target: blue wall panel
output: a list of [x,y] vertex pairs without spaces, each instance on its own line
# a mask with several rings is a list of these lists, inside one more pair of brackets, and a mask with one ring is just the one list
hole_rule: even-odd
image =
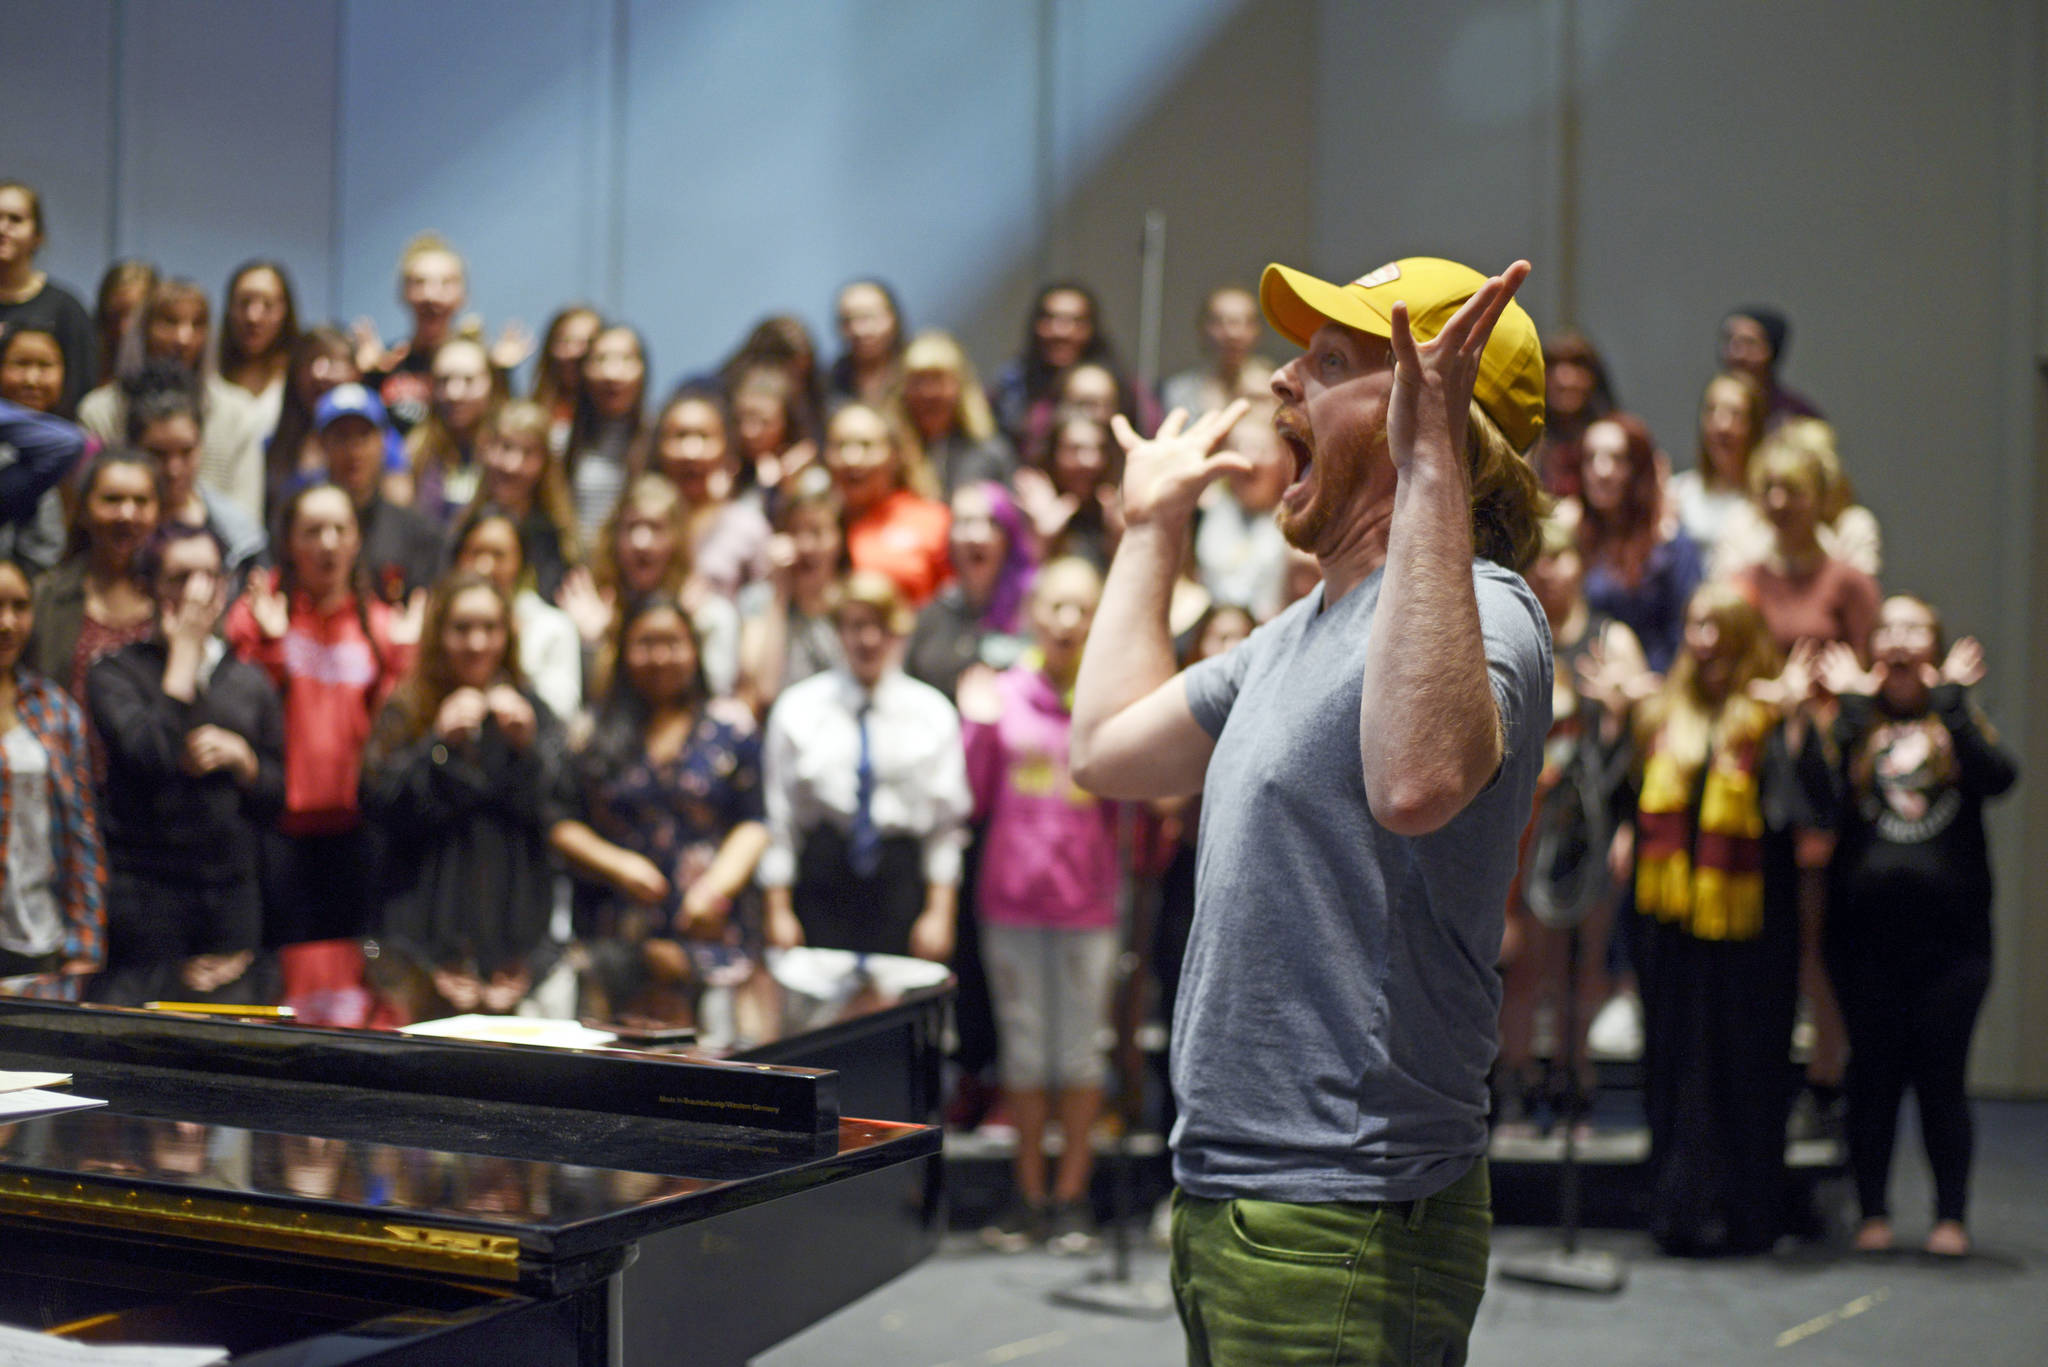
[[7,58],[0,84],[0,178],[20,180],[36,187],[43,198],[48,229],[39,264],[89,303],[99,275],[113,247],[113,81],[114,21],[111,0],[7,0]]
[[551,308],[568,297],[599,292],[601,216],[608,198],[602,175],[611,9],[603,0],[509,0],[505,3],[416,5],[398,0],[349,0],[344,9],[341,71],[340,306],[346,316],[369,315],[394,340],[408,324],[395,289],[396,260],[408,239],[429,228],[447,237],[468,260],[471,305],[494,331],[506,318],[520,317],[537,331]]
[[202,24],[182,5],[131,4],[121,7],[120,66],[122,85],[116,252],[151,259],[166,273],[195,277],[217,301],[235,264],[257,255],[282,258],[292,269],[305,313],[317,317],[329,307],[335,100],[332,57],[337,14],[335,0],[280,5],[261,0],[212,0]]
[[792,311],[809,319],[830,355],[830,309],[835,288],[853,275],[877,273],[897,286],[913,325],[961,326],[978,301],[978,283],[1032,248],[1038,227],[1034,195],[1037,8],[1028,4],[959,6],[928,0],[876,6],[842,0],[806,5],[672,7],[636,1],[631,7],[624,166],[625,294],[635,321],[647,330],[663,380],[713,364],[767,311]]

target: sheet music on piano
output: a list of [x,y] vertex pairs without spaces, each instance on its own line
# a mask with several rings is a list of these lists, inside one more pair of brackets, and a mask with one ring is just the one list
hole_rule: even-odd
[[0,1367],[204,1367],[229,1360],[227,1348],[131,1344],[106,1344],[84,1343],[0,1324]]

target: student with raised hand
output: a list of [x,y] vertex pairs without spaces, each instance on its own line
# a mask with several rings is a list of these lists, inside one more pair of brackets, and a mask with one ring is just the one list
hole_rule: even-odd
[[[399,264],[399,295],[411,318],[411,335],[386,350],[371,319],[359,318],[353,328],[357,365],[390,414],[393,425],[403,435],[426,419],[431,402],[431,368],[439,347],[460,335],[482,336],[479,322],[463,313],[468,301],[466,263],[447,240],[429,231],[413,238],[402,252]],[[533,351],[533,337],[516,319],[506,324],[489,348],[490,363],[502,373],[517,368]]]
[[43,200],[35,189],[19,181],[0,180],[0,334],[26,328],[47,333],[56,338],[63,355],[65,380],[53,412],[66,419],[73,417],[94,373],[92,323],[78,297],[35,266],[35,259],[47,240]]
[[131,1006],[155,999],[266,1001],[270,992],[249,975],[262,937],[259,837],[284,804],[283,713],[275,690],[262,670],[235,657],[214,633],[225,608],[228,580],[218,540],[208,528],[167,520],[143,550],[140,574],[158,605],[153,635],[99,659],[89,677],[94,722],[108,753],[109,775],[102,802],[107,860],[108,963],[92,994],[96,1000]]
[[948,499],[964,485],[990,479],[1008,485],[1016,470],[1017,455],[997,429],[989,401],[973,365],[957,341],[948,332],[930,331],[918,334],[903,352],[901,388],[890,398],[890,407],[917,436],[928,464]]
[[764,751],[765,809],[771,844],[760,865],[768,943],[914,955],[943,963],[952,953],[963,828],[970,806],[957,712],[943,694],[903,674],[898,660],[911,617],[892,581],[877,572],[855,570],[845,581],[834,611],[847,663],[785,689],[769,716]]
[[1123,529],[1120,486],[1123,464],[1122,453],[1105,422],[1080,411],[1063,410],[1050,427],[1046,469],[1019,469],[1016,479],[1018,500],[1030,517],[1044,558],[1077,555],[1104,570],[1111,561]]
[[752,877],[769,840],[763,815],[760,736],[748,711],[710,692],[690,617],[673,597],[655,592],[629,601],[620,619],[617,667],[609,690],[597,707],[593,731],[573,763],[581,796],[580,817],[554,828],[553,843],[587,879],[583,921],[598,941],[612,941],[637,969],[624,975],[653,985],[734,984],[746,977],[761,950],[761,926]]
[[87,725],[77,704],[60,687],[28,665],[25,652],[35,621],[28,574],[16,563],[0,557],[0,771],[9,799],[0,831],[8,873],[6,898],[0,900],[0,993],[77,1000],[83,983],[104,963],[106,874],[87,745]]
[[697,629],[707,674],[715,693],[732,692],[738,672],[740,623],[734,602],[711,592],[693,578],[689,549],[690,526],[681,496],[664,474],[648,473],[636,477],[624,491],[595,548],[590,569],[576,569],[566,576],[557,602],[575,622],[586,649],[594,654],[592,676],[594,693],[606,690],[614,663],[616,614],[627,601],[657,591],[683,601]]
[[128,446],[155,457],[161,478],[162,517],[165,523],[207,529],[222,548],[232,598],[248,569],[265,557],[269,543],[261,526],[239,506],[205,487],[199,480],[203,416],[201,397],[189,371],[173,363],[153,362],[128,382]]
[[290,276],[280,262],[255,259],[238,267],[230,277],[224,296],[218,367],[222,379],[250,395],[255,429],[266,436],[276,429],[280,417],[289,367],[301,334]]
[[1895,1242],[1888,1197],[1901,1100],[1910,1086],[1935,1187],[1934,1223],[1924,1242],[1927,1253],[1958,1257],[1971,1251],[1966,1219],[1974,1134],[1965,1076],[1970,1043],[1991,975],[1993,882],[1984,819],[1984,804],[2008,791],[2018,779],[2018,764],[1971,695],[1986,673],[1981,645],[1967,637],[1948,645],[1936,611],[1921,599],[1900,596],[1885,600],[1868,647],[1873,666],[1866,672],[1849,644],[1834,644],[1822,653],[1820,678],[1841,703],[1834,728],[1836,844],[1825,952],[1851,1042],[1846,1086],[1848,1150],[1862,1217],[1854,1242],[1858,1251],[1883,1252]]
[[1801,935],[1795,830],[1811,822],[1815,737],[1795,711],[1806,698],[1812,651],[1803,647],[1783,666],[1762,615],[1730,585],[1712,580],[1696,591],[1687,609],[1682,648],[1660,689],[1632,710],[1636,780],[1634,915],[1627,919],[1645,1017],[1645,1101],[1651,1136],[1651,1233],[1665,1252],[1690,1256],[1763,1252],[1792,1227],[1785,1183],[1786,1127],[1793,1091],[1787,1062],[1798,990]]
[[554,900],[547,835],[565,807],[563,738],[560,723],[524,684],[509,601],[490,580],[459,571],[437,586],[429,605],[417,661],[383,708],[364,754],[361,788],[362,809],[382,830],[388,851],[378,898],[381,942],[425,972],[436,997],[420,1005],[430,1013],[512,1012],[532,987]]
[[115,379],[89,392],[79,405],[79,423],[110,446],[125,440],[127,398],[123,385],[134,378],[150,360],[180,363],[198,379],[203,392],[205,427],[199,478],[217,493],[236,502],[253,517],[263,514],[266,472],[260,431],[250,394],[220,377],[208,364],[208,349],[212,331],[210,305],[203,289],[188,279],[161,280],[151,291],[139,319],[124,342]]
[[324,482],[304,487],[285,503],[277,570],[252,572],[246,592],[230,608],[223,633],[240,657],[263,668],[282,698],[285,720],[285,804],[274,829],[265,836],[266,943],[278,945],[361,936],[370,929],[371,899],[379,852],[375,835],[363,822],[357,793],[361,761],[374,716],[411,663],[421,627],[416,611],[397,612],[371,594],[360,567],[361,534],[354,499],[340,486]]

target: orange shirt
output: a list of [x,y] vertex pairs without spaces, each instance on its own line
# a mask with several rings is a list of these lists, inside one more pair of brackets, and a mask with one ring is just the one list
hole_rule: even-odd
[[949,552],[950,508],[940,501],[924,498],[907,489],[898,489],[847,525],[846,539],[849,558],[854,568],[881,572],[893,581],[912,607],[922,607],[952,576]]

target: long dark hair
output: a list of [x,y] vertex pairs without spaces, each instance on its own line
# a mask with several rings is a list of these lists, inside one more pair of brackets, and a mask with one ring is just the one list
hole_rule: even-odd
[[[586,369],[598,343],[608,334],[621,331],[632,337],[643,368],[640,395],[632,415],[632,433],[627,446],[626,463],[629,473],[644,468],[649,427],[646,402],[652,376],[652,368],[644,337],[632,325],[607,320],[601,323],[583,363]],[[590,399],[587,377],[580,385],[566,449],[566,468],[572,475],[583,452],[594,442],[603,420]]]
[[1042,286],[1037,294],[1025,328],[1022,355],[1026,397],[1034,402],[1050,395],[1065,370],[1047,364],[1041,355],[1036,329],[1048,299],[1056,293],[1068,292],[1080,295],[1087,303],[1090,319],[1091,336],[1074,364],[1093,362],[1103,366],[1120,378],[1124,373],[1104,329],[1099,299],[1091,287],[1074,280],[1057,280]]
[[[835,295],[835,304],[848,290],[858,286],[871,287],[880,293],[888,306],[895,328],[888,359],[888,365],[899,367],[910,334],[898,294],[886,281],[874,276],[864,276],[846,282]],[[854,360],[851,350],[843,347],[830,369],[830,384],[835,392],[851,395],[855,393],[854,382]]]
[[[338,484],[323,478],[309,483],[292,492],[282,507],[278,522],[277,586],[289,605],[299,586],[289,540],[302,503],[317,491],[332,490],[339,494],[357,525],[360,543],[360,516],[352,496]],[[382,690],[388,670],[387,661],[371,626],[369,604],[373,596],[364,565],[359,544],[355,560],[350,569],[348,587],[359,626],[370,649],[375,672],[368,694],[372,707]]]
[[298,392],[297,380],[304,368],[323,355],[354,361],[353,345],[345,334],[331,325],[319,323],[297,336],[287,367],[279,421],[269,440],[266,458],[267,496],[275,522],[281,514],[281,501],[298,475],[297,464],[299,453],[313,430],[313,406],[305,402]]
[[612,778],[644,752],[647,727],[653,713],[652,703],[641,694],[622,665],[626,637],[636,622],[657,611],[670,611],[676,614],[693,648],[696,664],[690,687],[691,702],[700,719],[711,692],[704,671],[701,637],[690,615],[675,595],[658,592],[643,594],[628,602],[615,623],[611,654],[621,665],[615,668],[597,713],[589,742],[578,757],[578,771],[586,789],[594,789]]
[[1623,584],[1632,587],[1640,583],[1659,538],[1663,500],[1656,459],[1656,443],[1645,423],[1633,414],[1616,411],[1596,420],[1587,427],[1605,424],[1615,427],[1624,435],[1628,470],[1620,510],[1612,519],[1581,496],[1583,512],[1577,540],[1589,568],[1596,564],[1607,566]]
[[[244,364],[281,355],[289,362],[294,355],[300,334],[294,289],[289,275],[282,263],[268,259],[253,259],[238,266],[230,276],[223,294],[222,313],[217,356],[218,368],[223,375],[230,375]],[[284,316],[277,338],[268,356],[252,356],[244,353],[235,337],[230,317],[234,291],[244,277],[258,270],[267,270],[277,278],[283,296]]]

